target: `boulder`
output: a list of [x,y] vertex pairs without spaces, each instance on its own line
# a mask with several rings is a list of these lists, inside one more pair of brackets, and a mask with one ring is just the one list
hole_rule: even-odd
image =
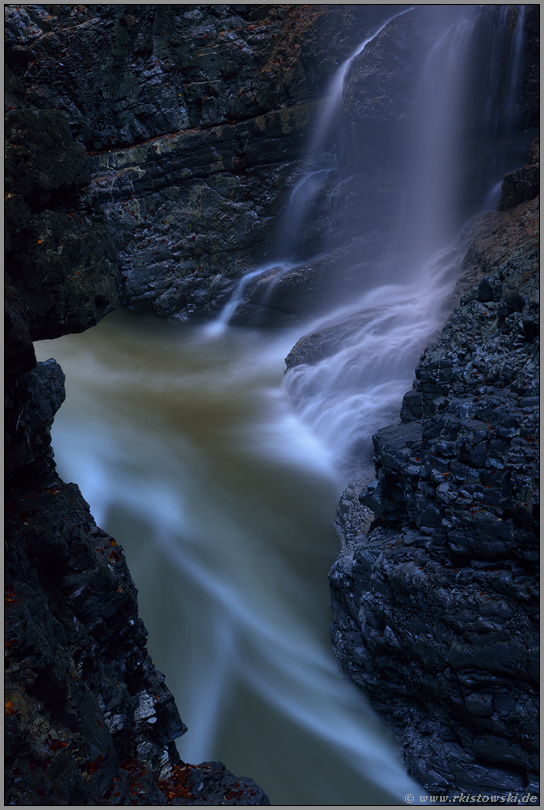
[[251,279],[244,287],[242,299],[229,321],[232,325],[255,326],[282,326],[302,323],[314,317],[346,304],[375,284],[383,267],[377,258],[380,241],[379,235],[374,232],[362,238],[355,238],[349,243],[309,262],[293,267],[282,265],[269,269]]

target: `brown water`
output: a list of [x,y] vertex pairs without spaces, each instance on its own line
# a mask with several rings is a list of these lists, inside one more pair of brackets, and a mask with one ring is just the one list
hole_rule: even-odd
[[404,795],[418,788],[405,774],[393,736],[372,711],[363,694],[343,678],[334,661],[329,638],[330,613],[327,574],[340,548],[332,526],[341,483],[329,452],[293,412],[283,388],[284,357],[297,340],[298,333],[226,329],[213,335],[202,326],[154,320],[117,310],[88,332],[36,344],[39,360],[55,357],[67,374],[67,399],[56,418],[52,438],[61,477],[78,483],[98,523],[123,545],[139,593],[140,613],[150,633],[148,643],[155,664],[164,673],[189,731],[177,744],[186,761],[221,760],[236,774],[251,776],[263,787],[273,804],[306,805],[402,804]]

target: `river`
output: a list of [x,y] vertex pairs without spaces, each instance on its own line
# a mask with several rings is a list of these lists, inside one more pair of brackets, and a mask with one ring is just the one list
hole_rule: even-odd
[[251,776],[262,786],[273,804],[310,805],[399,804],[415,787],[401,764],[396,741],[357,688],[345,680],[336,665],[329,639],[330,613],[327,574],[340,548],[332,524],[342,482],[329,450],[295,414],[283,386],[284,358],[299,336],[296,332],[226,328],[214,337],[205,326],[158,320],[118,310],[87,332],[35,344],[40,360],[54,356],[67,374],[67,399],[56,417],[52,433],[60,477],[78,483],[98,524],[121,542],[139,592],[140,613],[149,631],[148,647],[156,666],[163,672],[189,730],[177,745],[185,761],[222,760],[235,774]]
[[[312,324],[290,329],[256,331],[226,325],[238,292],[215,325],[158,320],[118,309],[90,331],[36,344],[39,359],[56,358],[67,375],[67,398],[53,426],[53,444],[61,478],[78,483],[99,525],[123,544],[139,594],[140,613],[149,631],[149,649],[157,667],[164,673],[189,731],[178,743],[185,761],[222,760],[235,774],[254,777],[275,805],[343,805],[402,804],[406,794],[419,794],[419,787],[405,773],[392,732],[378,719],[362,692],[343,678],[335,663],[329,639],[330,612],[327,574],[340,549],[333,525],[338,496],[344,484],[337,458],[364,441],[367,460],[371,459],[370,435],[397,415],[403,393],[410,387],[419,350],[445,317],[439,305],[454,284],[464,249],[454,238],[467,217],[487,208],[486,198],[506,168],[481,157],[501,153],[498,146],[517,121],[524,15],[518,14],[508,66],[507,93],[496,83],[511,19],[507,8],[437,7],[439,27],[418,79],[400,196],[406,211],[385,242],[396,247],[391,273],[353,307],[363,314],[359,329],[331,358],[293,370],[284,382],[285,356]],[[288,231],[305,218],[320,187],[320,173],[312,170],[298,185],[288,208]],[[320,139],[340,99],[347,63],[341,66],[316,131]],[[470,126],[476,109],[489,144],[475,152]],[[380,33],[379,29],[357,49],[358,53]],[[290,243],[278,237],[278,254]]]

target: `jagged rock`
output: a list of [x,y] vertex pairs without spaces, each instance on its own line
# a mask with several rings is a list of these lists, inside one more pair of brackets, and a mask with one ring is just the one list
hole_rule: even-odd
[[159,788],[168,800],[168,804],[177,805],[209,805],[213,806],[232,805],[270,806],[270,802],[262,790],[252,780],[245,777],[236,777],[228,771],[221,762],[206,762],[197,766],[184,764],[174,768],[171,777],[159,783]]
[[[56,474],[50,432],[54,415],[64,399],[64,374],[54,359],[37,365],[32,340],[87,330],[118,304],[117,250],[104,217],[89,201],[90,160],[83,146],[74,142],[64,109],[71,116],[75,108],[73,99],[59,110],[49,109],[60,95],[67,99],[75,85],[46,84],[46,65],[51,55],[75,66],[77,49],[64,58],[55,50],[70,34],[69,23],[83,13],[82,27],[94,11],[58,6],[59,19],[40,6],[8,6],[6,34],[12,69],[7,70],[5,234],[6,260],[6,388],[5,394],[6,496],[5,566],[6,584],[6,758],[5,798],[7,805],[228,804],[269,804],[267,797],[250,779],[238,779],[220,763],[184,766],[173,743],[186,730],[162,675],[156,670],[145,648],[147,631],[138,617],[135,587],[118,543],[96,526],[76,485],[63,483]],[[28,49],[36,46],[36,59],[44,59],[41,89],[28,87],[33,73]],[[105,7],[96,9],[95,21],[116,14]],[[29,97],[35,90],[39,109],[27,109]],[[100,35],[100,24],[88,27]],[[78,69],[85,73],[85,57]]]
[[13,387],[9,387],[6,393],[5,416],[6,441],[5,454],[5,470],[7,482],[15,478],[28,481],[33,476],[39,477],[49,473],[53,465],[50,431],[55,415],[65,398],[65,376],[60,367],[53,359],[36,365],[34,356],[33,368],[25,374],[17,378]]
[[501,195],[498,206],[498,211],[508,211],[521,203],[534,199],[539,193],[539,138],[536,138],[531,145],[529,163],[521,168],[505,176],[501,189]]
[[491,256],[472,250],[468,262],[473,271],[480,255],[481,269],[496,266],[463,296],[438,339],[426,350],[418,366],[413,390],[405,396],[400,422],[373,436],[377,477],[368,487],[356,486],[361,503],[375,514],[369,529],[368,517],[340,510],[338,520],[345,547],[330,573],[334,622],[331,629],[336,658],[343,671],[369,694],[375,706],[389,718],[402,744],[409,772],[431,792],[452,796],[464,789],[483,793],[538,791],[538,749],[536,717],[538,672],[538,625],[535,616],[538,588],[538,200],[531,204],[532,227],[506,249],[505,241]]
[[539,220],[539,199],[533,200],[521,204],[512,212],[490,212],[475,220],[476,233],[461,264],[460,274],[454,290],[447,303],[450,310],[457,306],[463,296],[486,276],[499,268],[507,259],[514,249],[526,239],[527,235],[536,234]]
[[358,239],[306,264],[293,267],[278,266],[264,272],[247,283],[242,299],[229,321],[232,325],[255,326],[280,326],[296,324],[343,304],[375,284],[380,272],[381,266],[376,258],[380,241],[374,232],[365,237]]
[[[6,507],[7,658],[6,665],[7,726],[6,730],[7,804],[101,804],[114,778],[123,777],[123,762],[135,758],[157,779],[172,766],[174,738],[185,731],[170,693],[145,650],[145,629],[137,614],[136,590],[128,572],[123,552],[112,538],[97,528],[77,487],[52,475],[35,486],[23,486],[9,492]],[[152,707],[145,717],[137,712],[144,695],[148,695]],[[125,801],[132,799],[127,783],[122,791]],[[153,799],[163,799],[155,787]]]
[[149,6],[8,6],[6,16],[6,60],[13,71],[24,76],[28,104],[41,108],[55,108],[67,112],[76,139],[91,149],[111,148],[186,129],[221,125],[230,121],[254,118],[275,108],[322,96],[330,70],[326,60],[342,60],[356,44],[357,28],[387,15],[378,7],[364,9],[328,6],[314,7],[243,5]]

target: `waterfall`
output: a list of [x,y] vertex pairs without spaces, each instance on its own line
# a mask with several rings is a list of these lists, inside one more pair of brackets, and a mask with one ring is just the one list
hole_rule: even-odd
[[[467,245],[467,235],[459,235],[469,217],[497,199],[496,166],[481,155],[477,156],[483,165],[473,168],[474,130],[484,129],[494,148],[505,133],[511,135],[516,123],[516,102],[521,62],[524,12],[519,10],[508,56],[505,61],[505,23],[508,10],[490,11],[477,7],[435,9],[430,21],[434,28],[434,41],[424,59],[416,87],[413,120],[403,148],[404,167],[398,216],[392,217],[384,253],[383,282],[365,292],[348,306],[310,324],[309,331],[330,333],[349,317],[352,328],[341,340],[337,350],[317,362],[308,361],[286,371],[285,388],[305,420],[328,445],[335,448],[339,461],[354,453],[371,458],[371,434],[397,417],[403,393],[410,388],[418,356],[443,319],[442,303],[453,289]],[[489,105],[474,107],[485,92]],[[474,118],[472,129],[465,124],[468,117]],[[502,81],[496,80],[503,64]]]
[[[220,317],[210,325],[162,322],[118,310],[91,331],[36,345],[40,360],[54,355],[67,373],[67,399],[54,422],[53,443],[61,477],[78,483],[99,524],[122,544],[139,591],[140,612],[149,632],[149,648],[156,666],[163,672],[189,730],[178,746],[184,761],[222,760],[233,772],[252,776],[275,804],[329,805],[397,804],[419,789],[403,769],[395,740],[358,689],[343,678],[334,662],[328,631],[330,616],[327,574],[340,549],[331,524],[345,475],[338,469],[349,455],[371,459],[371,434],[397,417],[403,393],[410,387],[418,354],[444,317],[441,306],[455,282],[469,236],[461,227],[492,193],[498,179],[493,162],[484,158],[481,172],[472,166],[470,145],[479,140],[482,121],[492,149],[503,134],[494,106],[507,87],[514,98],[509,127],[513,127],[522,50],[522,11],[506,55],[494,36],[505,37],[506,13],[495,7],[449,7],[430,10],[433,35],[427,42],[416,84],[412,121],[400,154],[361,153],[372,133],[342,118],[342,87],[350,74],[349,59],[339,70],[308,149],[310,159],[293,188],[282,227],[292,227],[294,242],[279,234],[276,257],[244,277]],[[380,233],[383,251],[372,279],[342,307],[295,328],[267,330],[233,328],[228,323],[248,283],[269,269],[295,267],[298,231],[334,181],[358,183],[377,155],[399,189]],[[329,355],[294,366],[284,375],[284,358],[300,338],[317,331],[335,337]],[[345,217],[358,233],[370,227],[359,205],[372,193],[363,186],[352,211],[346,192]],[[352,60],[362,59],[395,20],[391,18],[360,46]],[[468,103],[478,107],[476,134],[464,125]],[[343,134],[334,149],[323,150],[339,124]],[[504,76],[495,87],[488,79],[506,61]],[[424,15],[425,6],[401,12]]]
[[[205,333],[212,338],[223,333],[231,318],[242,299],[246,288],[250,281],[254,278],[277,266],[278,262],[269,262],[244,275],[239,281],[232,295],[215,320],[209,323],[205,328]],[[293,268],[293,263],[280,263],[284,271]]]
[[217,334],[227,324],[242,299],[245,288],[252,279],[277,266],[282,268],[278,277],[294,266],[293,257],[296,251],[297,239],[301,227],[308,218],[309,213],[330,173],[335,171],[335,166],[313,169],[313,165],[318,158],[325,142],[341,111],[343,84],[346,73],[353,59],[361,53],[367,45],[375,39],[391,21],[414,9],[410,7],[391,16],[357,46],[351,55],[342,63],[333,76],[328,93],[317,120],[314,131],[307,148],[301,177],[293,188],[277,231],[274,253],[276,258],[245,275],[239,282],[232,296],[218,316],[214,325],[208,328],[208,334]]
[[371,435],[380,428],[397,418],[402,396],[411,386],[417,356],[432,331],[440,326],[442,319],[440,301],[453,284],[468,244],[466,236],[462,234],[455,243],[438,252],[423,268],[417,280],[411,285],[384,285],[371,290],[352,306],[337,313],[337,317],[315,325],[316,331],[324,326],[330,329],[349,318],[352,325],[335,353],[314,364],[302,364],[286,372],[285,385],[294,404],[306,423],[311,426],[328,447],[334,448],[337,461],[342,466],[347,457],[354,455],[370,461],[372,454]]

